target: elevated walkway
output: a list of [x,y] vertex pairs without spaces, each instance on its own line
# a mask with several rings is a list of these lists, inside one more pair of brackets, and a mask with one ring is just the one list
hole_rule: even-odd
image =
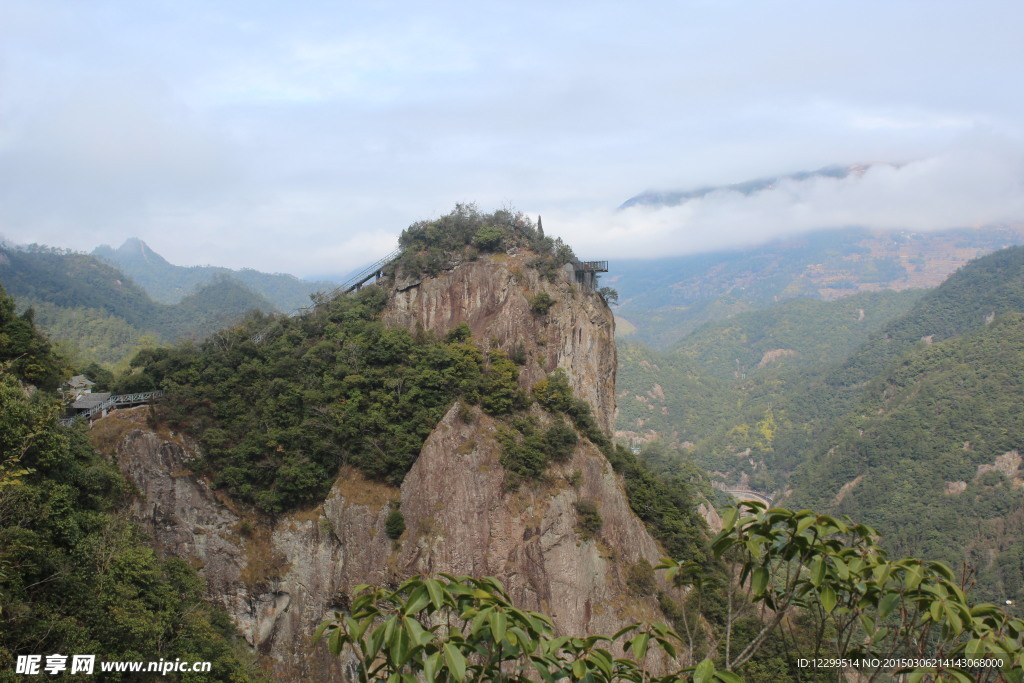
[[126,408],[155,402],[164,396],[164,391],[150,391],[128,394],[103,396],[100,401],[90,402],[77,401],[72,405],[73,409],[78,403],[82,406],[75,415],[59,420],[62,425],[69,426],[79,420],[85,420],[92,421],[97,415],[104,416],[111,410],[118,408]]
[[609,269],[609,265],[608,261],[574,261],[574,267],[577,284],[578,283],[592,290],[596,289],[597,280],[600,273],[606,273]]

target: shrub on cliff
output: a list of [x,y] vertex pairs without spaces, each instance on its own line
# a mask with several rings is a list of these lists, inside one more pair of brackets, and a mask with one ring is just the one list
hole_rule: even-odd
[[474,204],[457,204],[450,213],[433,220],[414,223],[402,232],[398,242],[402,252],[394,266],[406,273],[424,273],[435,275],[448,264],[462,260],[474,260],[479,253],[501,253],[514,249],[527,249],[539,255],[531,264],[545,277],[552,280],[558,268],[576,258],[570,248],[560,240],[546,237],[525,214],[507,209],[484,213]]
[[404,516],[398,507],[394,506],[389,513],[385,522],[385,531],[388,537],[394,540],[398,539],[404,532],[406,527]]

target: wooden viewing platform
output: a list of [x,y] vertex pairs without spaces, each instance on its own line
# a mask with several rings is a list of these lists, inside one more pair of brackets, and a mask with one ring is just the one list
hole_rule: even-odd
[[574,267],[577,283],[581,284],[592,290],[596,288],[597,279],[600,273],[608,272],[609,266],[608,261],[574,261]]

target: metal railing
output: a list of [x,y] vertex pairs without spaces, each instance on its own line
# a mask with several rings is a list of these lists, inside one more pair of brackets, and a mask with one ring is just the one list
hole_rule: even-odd
[[128,407],[152,402],[163,397],[164,391],[149,391],[111,396],[101,403],[71,417],[61,419],[60,424],[68,426],[79,420],[92,420],[95,415],[104,413],[105,411],[119,407]]

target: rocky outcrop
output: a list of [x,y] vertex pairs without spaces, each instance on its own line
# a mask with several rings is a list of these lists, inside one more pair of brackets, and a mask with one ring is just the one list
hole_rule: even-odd
[[[558,366],[566,371],[576,396],[590,403],[601,426],[608,433],[612,432],[615,408],[616,349],[614,342],[614,316],[602,299],[575,281],[573,266],[567,265],[559,271],[553,281],[544,280],[529,264],[537,255],[521,253],[489,257],[463,263],[430,279],[398,275],[394,278],[391,299],[383,317],[386,322],[414,331],[418,328],[445,334],[460,323],[467,323],[478,340],[494,340],[505,352],[524,354],[527,360],[520,373],[520,383],[526,391]],[[546,292],[556,303],[545,313],[538,313],[531,305],[532,298]]]
[[[496,438],[497,422],[479,411],[453,407],[431,433],[400,489],[365,480],[356,470],[343,469],[326,500],[315,509],[285,515],[267,524],[211,489],[189,466],[199,453],[185,438],[157,434],[142,424],[129,425],[116,446],[116,461],[140,491],[134,512],[163,551],[191,560],[206,580],[210,596],[224,604],[251,645],[270,657],[280,680],[350,680],[349,664],[328,656],[324,647],[311,649],[311,635],[318,623],[346,604],[356,584],[392,584],[413,573],[491,575],[500,579],[519,606],[551,614],[559,631],[566,634],[611,633],[630,621],[661,618],[654,595],[635,595],[628,580],[632,569],[656,563],[663,553],[630,508],[621,481],[598,449],[582,437],[569,460],[550,468],[545,480],[508,491]],[[525,360],[520,377],[525,390],[559,366],[564,369],[577,395],[590,402],[601,425],[610,430],[614,409],[615,354],[612,315],[600,297],[576,286],[571,268],[561,271],[553,283],[540,279],[524,255],[465,263],[433,279],[397,278],[384,319],[393,324],[445,333],[463,321],[469,325],[477,339],[488,340]],[[592,535],[580,531],[576,504],[593,504],[602,519],[600,530]],[[396,503],[405,517],[406,531],[397,541],[388,538],[384,521]],[[546,291],[556,302],[545,314],[531,310],[531,297]],[[535,416],[542,423],[551,418],[534,406]]]
[[[660,618],[654,597],[633,595],[627,581],[630,568],[641,563],[656,564],[663,553],[631,511],[619,481],[600,451],[582,439],[569,461],[552,468],[545,482],[506,492],[493,419],[478,413],[468,425],[453,407],[430,436],[400,490],[368,481],[352,469],[344,471],[321,507],[284,516],[266,528],[211,489],[188,468],[196,454],[193,447],[163,438],[140,425],[119,442],[116,457],[124,473],[140,489],[134,512],[162,551],[193,561],[205,579],[210,597],[225,606],[250,644],[273,659],[281,680],[321,678],[344,680],[345,663],[327,656],[323,648],[311,649],[310,637],[317,624],[344,605],[356,584],[390,584],[414,573],[444,573],[498,576],[519,606],[549,613],[563,634],[611,633],[630,621]],[[602,519],[601,530],[587,539],[578,530],[576,504],[584,500],[594,503]],[[398,503],[408,524],[399,541],[389,539],[384,530],[390,503]]]

